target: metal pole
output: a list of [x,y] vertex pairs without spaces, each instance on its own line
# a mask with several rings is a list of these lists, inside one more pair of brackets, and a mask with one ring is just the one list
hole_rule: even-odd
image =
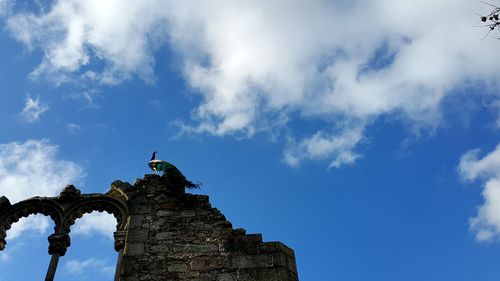
[[114,232],[114,234],[115,241],[114,246],[115,249],[118,253],[118,258],[116,268],[114,281],[119,281],[120,279],[121,271],[121,267],[123,255],[125,244],[127,232],[122,230]]
[[60,255],[57,253],[55,253],[51,255],[51,259],[49,265],[45,279],[45,281],[53,281],[57,267]]
[[121,270],[121,266],[123,254],[123,249],[120,249],[118,254],[118,258],[116,268],[115,274],[114,281],[118,281],[120,280]]

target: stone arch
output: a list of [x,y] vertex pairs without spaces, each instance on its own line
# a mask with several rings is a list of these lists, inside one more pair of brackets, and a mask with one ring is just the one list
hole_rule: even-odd
[[25,200],[9,206],[0,215],[0,250],[4,250],[6,243],[6,231],[10,229],[13,224],[17,222],[22,218],[35,214],[41,214],[50,217],[53,221],[55,226],[54,231],[56,232],[59,227],[60,226],[64,216],[64,212],[61,206],[53,200],[46,198],[36,198]]
[[85,214],[92,213],[93,211],[106,212],[113,215],[117,221],[116,230],[114,234],[115,241],[113,246],[118,253],[118,260],[114,280],[119,280],[119,275],[121,271],[121,262],[123,254],[123,250],[125,245],[126,232],[128,221],[129,212],[127,204],[123,201],[115,197],[104,195],[91,195],[91,196],[78,199],[71,204],[65,211],[65,215],[61,224],[61,228],[60,230],[62,234],[68,237],[71,230],[71,226],[75,224],[76,220],[80,218]]
[[22,217],[26,217],[32,214],[42,214],[50,217],[55,224],[54,233],[48,237],[49,245],[48,253],[51,255],[51,259],[45,280],[52,281],[54,277],[60,257],[65,255],[67,249],[70,245],[70,239],[69,235],[71,226],[75,223],[76,219],[81,218],[84,214],[94,212],[92,211],[106,212],[113,215],[117,222],[116,230],[114,233],[115,242],[114,247],[118,254],[118,258],[117,269],[115,273],[115,280],[118,280],[126,237],[126,232],[129,214],[128,205],[128,196],[127,191],[131,191],[131,185],[117,181],[112,184],[111,188],[105,195],[101,194],[82,194],[74,185],[69,185],[65,187],[58,197],[36,197],[11,205],[8,199],[4,196],[0,197],[0,251],[4,249],[6,244],[6,230],[10,229],[12,224],[16,222]]
[[116,231],[121,231],[126,230],[128,214],[128,208],[122,201],[109,196],[96,196],[98,197],[83,198],[74,202],[66,209],[61,226],[60,233],[65,234],[69,234],[71,230],[71,227],[77,219],[81,218],[85,214],[92,213],[93,211],[106,212],[113,215],[117,222]]

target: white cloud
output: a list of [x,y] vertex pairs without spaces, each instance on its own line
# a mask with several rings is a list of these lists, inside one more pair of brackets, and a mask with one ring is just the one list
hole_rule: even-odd
[[111,239],[113,238],[113,234],[116,230],[117,222],[113,215],[109,214],[105,212],[100,213],[98,212],[94,212],[90,214],[87,214],[80,219],[77,220],[72,228],[72,233],[78,235],[90,236],[96,233],[102,235]]
[[[7,19],[7,28],[13,36],[30,48],[39,48],[45,53],[41,63],[33,73],[35,77],[55,77],[58,83],[77,78],[87,82],[114,84],[136,76],[148,82],[154,81],[155,51],[167,44],[179,54],[182,71],[190,87],[202,96],[202,102],[192,113],[197,123],[190,132],[205,132],[216,135],[240,133],[250,136],[259,130],[273,128],[274,116],[287,115],[290,119],[323,120],[329,124],[298,143],[298,155],[285,151],[285,157],[290,164],[297,164],[303,159],[331,158],[333,167],[355,160],[357,139],[342,149],[332,149],[334,143],[350,130],[356,131],[358,126],[365,127],[380,116],[395,116],[407,120],[412,128],[436,128],[441,121],[440,102],[455,90],[467,84],[481,82],[492,88],[498,83],[500,68],[496,41],[480,40],[488,30],[471,26],[478,20],[473,13],[489,12],[491,7],[472,1],[437,0],[433,1],[392,0],[338,1],[315,0],[311,1],[291,0],[266,1],[262,0],[164,1],[157,0],[125,2],[116,0],[92,1],[60,0],[41,13],[11,12]],[[354,120],[355,127],[347,127],[337,133],[325,134],[347,120]],[[318,154],[307,146],[319,140],[330,144]],[[104,65],[101,69],[88,69],[97,64]]]
[[[46,140],[29,140],[23,143],[16,142],[0,144],[0,196],[6,196],[12,204],[25,199],[35,196],[54,196],[58,194],[66,184],[78,182],[83,178],[83,171],[81,167],[73,162],[57,158],[58,147]],[[36,216],[31,216],[28,218],[20,221],[12,226],[8,233],[8,239],[12,239],[20,236],[23,231],[29,229],[41,232],[45,231],[49,225],[47,218]]]
[[500,143],[495,150],[486,155],[481,159],[477,160],[479,159],[481,150],[477,149],[470,150],[463,154],[460,161],[459,169],[463,177],[468,180],[473,180],[477,178],[490,178],[495,177],[500,178]]
[[65,94],[63,98],[70,99],[77,101],[82,101],[86,105],[81,109],[99,108],[99,106],[96,102],[95,100],[99,95],[99,91],[95,90],[86,90],[88,91],[75,92],[67,94]]
[[68,132],[73,134],[82,130],[82,127],[74,123],[68,123],[67,125],[66,123],[66,128],[68,131]]
[[[3,251],[1,252],[0,253],[0,261],[1,263],[5,263],[10,261],[12,257],[11,257],[10,253]],[[2,280],[1,277],[0,280]]]
[[13,3],[9,0],[0,0],[0,16],[4,16],[9,13]]
[[[123,1],[114,0],[102,1],[97,0],[81,1],[56,1],[48,11],[37,14],[23,12],[11,15],[7,20],[7,27],[17,39],[25,44],[30,48],[42,48],[45,54],[42,62],[32,73],[34,77],[45,75],[59,83],[67,81],[72,78],[70,74],[76,74],[85,80],[91,80],[107,84],[116,84],[135,75],[148,82],[154,81],[153,67],[154,61],[152,54],[157,40],[166,36],[160,36],[161,29],[157,29],[159,21],[165,20],[157,15],[165,9],[161,9],[152,1],[123,3]],[[82,70],[83,67],[100,60],[104,61],[106,66],[100,71]]]
[[101,273],[107,276],[113,276],[115,268],[112,266],[105,260],[98,259],[94,258],[90,258],[83,261],[73,260],[66,261],[64,265],[64,271],[68,274],[75,276],[80,276],[83,274],[87,274],[92,271]]
[[284,159],[287,164],[291,166],[298,166],[301,160],[306,159],[316,160],[331,157],[333,158],[329,167],[338,168],[342,165],[347,164],[352,164],[359,156],[354,150],[355,146],[363,139],[363,128],[358,127],[354,129],[349,129],[339,133],[334,133],[328,134],[322,131],[318,132],[311,137],[304,139],[297,143],[293,140],[289,142],[288,147],[285,151],[284,155]]
[[12,225],[11,229],[7,230],[7,240],[12,240],[17,238],[28,231],[37,233],[41,234],[45,234],[50,226],[49,218],[39,214],[40,215],[33,215],[26,218],[21,218],[19,221]]
[[[3,251],[1,252],[0,253],[0,262],[6,262],[10,261],[11,257],[9,254]],[[2,280],[1,278],[0,280]]]
[[477,215],[470,219],[470,227],[476,234],[477,241],[488,241],[496,238],[500,238],[500,143],[496,149],[479,160],[479,155],[480,151],[478,149],[467,151],[461,158],[460,163],[458,168],[461,175],[464,179],[469,180],[481,179],[485,180],[484,188],[482,195],[484,199],[484,203],[479,207]]
[[35,100],[28,95],[26,99],[25,105],[20,115],[26,122],[31,123],[38,121],[39,121],[40,117],[40,115],[47,111],[50,108],[45,104],[41,102],[38,95]]

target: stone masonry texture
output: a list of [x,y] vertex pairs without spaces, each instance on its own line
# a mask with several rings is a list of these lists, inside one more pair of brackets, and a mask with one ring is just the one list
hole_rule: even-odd
[[183,187],[172,186],[166,177],[155,175],[145,175],[145,177],[136,181],[133,186],[119,181],[113,182],[128,194],[129,214],[128,225],[120,275],[120,281],[158,281],[162,280],[185,281],[298,281],[294,252],[290,248],[279,242],[263,242],[261,234],[246,234],[244,229],[233,229],[231,224],[220,211],[210,205],[208,196],[186,193]]

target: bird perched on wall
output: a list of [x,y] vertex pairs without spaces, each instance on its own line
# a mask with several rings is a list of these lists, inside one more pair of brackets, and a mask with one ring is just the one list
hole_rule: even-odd
[[151,158],[148,164],[149,168],[153,170],[155,173],[156,175],[158,172],[157,165],[162,162],[166,162],[165,161],[156,159],[156,154],[159,152],[155,151],[152,154]]
[[200,188],[200,183],[194,183],[186,179],[186,177],[172,164],[168,162],[162,160],[156,159],[157,150],[151,154],[152,156],[148,164],[149,168],[155,172],[157,175],[159,171],[163,171],[163,175],[167,178],[168,181],[175,185],[179,185],[188,188]]

